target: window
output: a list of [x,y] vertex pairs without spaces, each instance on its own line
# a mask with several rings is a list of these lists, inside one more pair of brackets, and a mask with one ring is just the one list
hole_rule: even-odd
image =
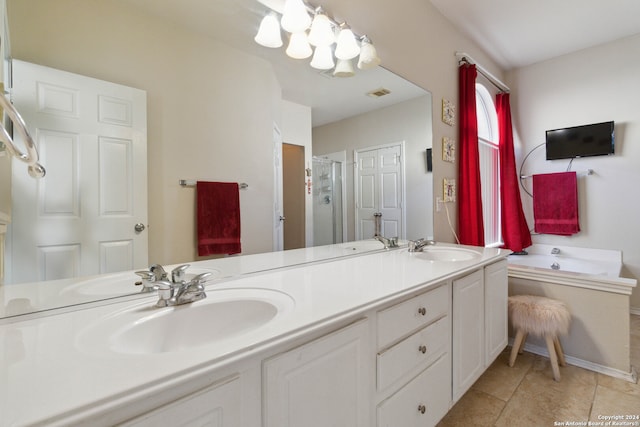
[[478,127],[478,137],[480,170],[482,195],[485,246],[502,246],[500,214],[499,159],[497,112],[492,97],[486,87],[480,84],[476,84],[476,107]]

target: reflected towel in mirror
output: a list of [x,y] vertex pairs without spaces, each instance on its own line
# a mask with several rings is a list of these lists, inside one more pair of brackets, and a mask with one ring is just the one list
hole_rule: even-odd
[[241,252],[240,229],[240,214],[239,187],[237,183],[211,182],[198,181],[196,185],[197,191],[197,226],[198,256],[204,256],[218,254],[236,254]]

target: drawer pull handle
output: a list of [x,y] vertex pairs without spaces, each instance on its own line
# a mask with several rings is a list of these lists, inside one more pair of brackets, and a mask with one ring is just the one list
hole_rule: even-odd
[[422,307],[421,306],[418,310],[418,313],[423,316],[426,315],[426,308]]
[[421,414],[425,414],[426,410],[426,406],[421,404],[418,406],[418,410]]
[[421,345],[418,350],[423,354],[425,354],[427,350],[427,347],[425,345]]

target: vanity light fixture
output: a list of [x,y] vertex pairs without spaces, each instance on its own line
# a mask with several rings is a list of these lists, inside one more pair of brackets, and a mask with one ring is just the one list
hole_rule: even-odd
[[320,6],[315,10],[315,15],[313,19],[309,33],[308,40],[310,44],[317,47],[322,46],[330,46],[336,41],[334,30],[331,22]]
[[361,37],[361,47],[359,59],[357,65],[359,69],[364,70],[370,69],[374,68],[380,64],[381,62],[380,58],[378,57],[376,49],[367,36],[366,35]]
[[354,58],[360,53],[360,48],[358,45],[354,34],[350,28],[345,22],[341,26],[340,31],[338,35],[336,48],[335,53],[336,58],[346,60]]
[[286,54],[290,57],[294,59],[304,59],[310,57],[313,53],[310,45],[307,40],[307,36],[306,32],[302,31],[303,32],[296,32],[291,34],[288,46],[286,50]]
[[261,21],[258,32],[254,39],[260,45],[271,48],[280,48],[283,44],[278,17],[274,12],[270,12]]
[[[320,7],[314,8],[303,0],[285,0],[282,17],[279,24],[283,29],[290,33],[286,53],[290,57],[296,59],[305,59],[313,55],[310,66],[320,70],[329,70],[335,67],[333,75],[337,77],[349,77],[355,75],[354,66],[351,60],[359,56],[357,63],[359,69],[364,70],[374,68],[380,64],[380,59],[370,39],[366,36],[361,37],[355,34],[345,22],[339,23],[331,17]],[[267,16],[263,18],[257,34],[254,39],[260,45],[271,48],[277,48],[282,46],[281,32],[278,23],[278,16],[276,10],[270,10]]]
[[355,73],[351,59],[338,59],[335,69],[332,76],[339,77],[351,77],[355,75]]
[[321,70],[328,70],[334,68],[335,65],[333,57],[332,50],[330,45],[323,46],[318,46],[316,47],[310,64],[313,68]]
[[311,25],[311,18],[303,1],[304,0],[286,0],[284,6],[283,15],[281,21],[282,28],[291,33],[299,33],[305,31]]

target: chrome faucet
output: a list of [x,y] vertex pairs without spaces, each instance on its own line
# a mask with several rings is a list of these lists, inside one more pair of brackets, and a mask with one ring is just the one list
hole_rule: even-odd
[[433,240],[429,240],[422,238],[421,239],[415,240],[410,240],[408,243],[408,251],[411,252],[422,252],[425,246],[434,245],[437,243]]
[[386,238],[380,235],[374,235],[374,239],[380,242],[384,245],[384,249],[386,249],[398,247],[398,238],[396,237],[390,238]]
[[141,277],[141,281],[134,283],[143,286],[142,292],[149,292],[158,291],[159,300],[156,304],[157,307],[164,307],[189,303],[206,298],[204,284],[211,273],[207,272],[198,275],[194,277],[189,281],[185,280],[188,264],[177,267],[171,271],[171,280],[167,273],[161,265],[153,264],[148,271],[137,271],[136,274]]
[[551,254],[553,255],[557,255],[561,253],[561,250],[559,248],[555,247],[551,250]]

